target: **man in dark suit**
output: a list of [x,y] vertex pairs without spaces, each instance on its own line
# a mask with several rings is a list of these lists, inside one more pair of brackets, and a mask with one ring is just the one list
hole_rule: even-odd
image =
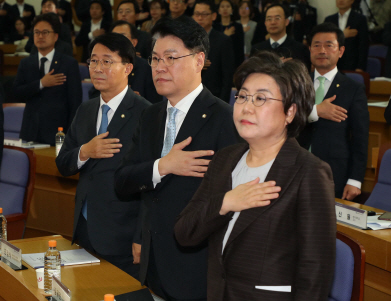
[[16,17],[20,17],[24,19],[26,26],[26,30],[30,30],[31,29],[31,25],[35,17],[35,10],[33,6],[23,2],[25,1],[23,0],[16,0],[16,4],[12,5],[10,9],[10,13],[15,21]]
[[207,59],[209,66],[205,67],[202,73],[202,83],[211,91],[214,96],[218,97],[228,103],[229,102],[232,85],[234,69],[234,55],[232,41],[229,37],[213,28],[213,22],[216,18],[216,8],[214,2],[207,0],[197,0],[194,9],[193,19],[206,30],[209,36],[210,50]]
[[82,96],[81,80],[77,61],[73,58],[58,52],[55,48],[55,42],[57,41],[60,28],[60,23],[57,16],[53,14],[44,14],[36,17],[33,24],[34,42],[39,52],[21,60],[14,84],[14,94],[22,102],[26,102],[20,136],[21,140],[34,141],[54,145],[55,141],[55,136],[59,127],[63,127],[66,132],[81,102]]
[[260,43],[256,44],[252,47],[250,55],[254,55],[258,50],[265,50],[274,51],[284,59],[288,59],[292,58],[301,60],[306,66],[309,71],[310,69],[311,63],[308,49],[303,44],[296,41],[292,37],[287,36],[286,29],[289,23],[287,8],[280,4],[273,4],[268,7],[266,11],[265,22],[267,31],[270,35],[269,39]]
[[15,31],[15,28],[13,28],[14,22],[10,12],[11,6],[3,0],[0,0],[0,41],[7,41],[7,39],[11,31]]
[[155,26],[152,32],[155,42],[150,62],[157,92],[169,99],[152,106],[146,110],[134,135],[131,149],[125,157],[115,175],[117,193],[125,197],[137,192],[142,192],[142,246],[134,244],[134,255],[141,251],[140,281],[148,284],[152,291],[168,300],[206,300],[207,251],[205,245],[194,248],[184,248],[179,246],[174,237],[173,229],[177,216],[187,204],[200,184],[212,156],[218,150],[237,141],[237,134],[232,121],[232,108],[221,100],[212,95],[201,83],[201,73],[209,47],[209,40],[206,31],[191,18],[184,16],[174,19],[168,18],[160,20]]
[[361,193],[361,185],[364,179],[366,167],[369,125],[369,116],[364,86],[350,79],[338,71],[337,67],[338,59],[344,55],[344,34],[335,24],[324,23],[315,27],[310,36],[310,43],[311,61],[315,68],[315,73],[311,75],[313,77],[316,94],[315,105],[312,112],[308,118],[309,123],[299,138],[301,145],[310,149],[312,153],[329,164],[332,170],[335,184],[335,197],[351,200]]
[[83,46],[83,51],[81,61],[86,62],[89,57],[88,46],[91,41],[95,38],[109,31],[111,23],[103,19],[104,10],[103,9],[103,3],[99,0],[91,0],[90,3],[90,15],[91,19],[83,22],[79,34],[76,36],[75,43],[76,46]]
[[306,36],[312,31],[313,27],[317,25],[317,9],[309,5],[307,0],[300,0],[296,7],[293,17],[294,18],[293,25],[293,31],[295,40],[301,43],[307,42]]
[[[119,3],[117,10],[117,19],[120,20],[126,21],[132,25],[136,26],[136,21],[140,12],[140,8],[135,0],[124,0]],[[137,29],[138,42],[135,48],[138,56],[140,56],[147,60],[151,53],[151,37],[149,33]]]
[[73,241],[77,241],[83,247],[110,262],[134,277],[138,277],[139,266],[133,264],[132,249],[132,244],[137,223],[137,216],[139,209],[139,202],[121,202],[115,193],[113,180],[115,169],[129,148],[132,136],[142,111],[151,104],[128,88],[128,76],[132,71],[135,51],[128,39],[119,34],[109,33],[98,37],[91,42],[90,49],[91,53],[90,70],[91,79],[94,85],[101,93],[100,97],[83,102],[78,111],[67,134],[59,155],[56,160],[57,167],[62,175],[67,176],[79,173],[79,182],[77,187],[74,220]]
[[[84,22],[90,20],[90,11],[89,13],[90,5],[90,1],[88,0],[76,0],[74,5],[75,9],[76,15],[79,21]],[[108,22],[110,23],[113,21],[112,12],[112,7],[109,0],[102,0],[104,13],[103,19]]]
[[339,12],[333,15],[331,15],[325,18],[325,22],[329,22],[334,24],[340,28],[343,32],[345,37],[345,55],[338,61],[338,68],[341,70],[346,70],[365,71],[366,69],[369,41],[367,21],[366,17],[356,12],[351,10],[354,0],[336,0],[336,4],[339,10]]

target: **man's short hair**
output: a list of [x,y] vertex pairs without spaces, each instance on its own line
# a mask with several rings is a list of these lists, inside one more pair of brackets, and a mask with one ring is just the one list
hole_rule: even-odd
[[134,25],[129,23],[129,22],[122,20],[118,20],[113,23],[110,29],[110,33],[111,32],[113,31],[115,27],[119,26],[126,25],[128,26],[130,30],[132,40],[133,39],[138,39],[138,34],[137,29]]
[[217,11],[216,5],[215,5],[214,1],[208,0],[196,0],[196,1],[194,6],[195,8],[195,5],[200,4],[208,5],[212,13],[216,13]]
[[121,34],[115,33],[110,32],[99,36],[94,39],[89,45],[89,52],[90,58],[93,49],[95,45],[100,44],[108,48],[110,51],[118,53],[121,58],[122,63],[129,63],[134,64],[135,56],[135,49],[129,39]]
[[335,33],[336,35],[339,46],[339,48],[345,45],[345,39],[343,31],[337,26],[333,23],[325,22],[314,27],[311,32],[307,38],[307,40],[310,46],[311,46],[312,40],[315,35],[319,33]]
[[234,84],[238,91],[240,90],[247,77],[254,73],[266,74],[274,79],[280,89],[285,115],[292,104],[296,104],[296,113],[294,118],[291,123],[287,126],[287,137],[296,137],[307,123],[307,117],[310,113],[314,104],[315,94],[312,81],[309,75],[306,67],[301,61],[293,59],[284,63],[277,54],[267,51],[260,51],[257,55],[250,58],[238,67],[234,75]]
[[268,7],[265,12],[265,17],[267,14],[268,10],[274,7],[281,7],[283,10],[284,14],[284,18],[287,19],[289,16],[289,11],[287,7],[285,5],[277,3],[274,3]]
[[100,5],[103,12],[104,10],[104,5],[102,1],[100,0],[91,0],[89,3],[89,7],[91,7],[91,5],[95,3]]
[[209,45],[209,37],[205,29],[201,26],[194,20],[187,16],[183,15],[179,17],[174,19],[170,17],[166,17],[159,20],[152,29],[151,32],[153,42],[152,49],[155,43],[158,38],[163,38],[167,36],[173,36],[179,38],[184,44],[186,48],[193,52],[204,52],[206,58],[208,55],[210,46]]
[[48,2],[52,2],[57,9],[58,7],[58,1],[56,0],[42,0],[41,4],[41,8],[43,6]]
[[122,0],[119,4],[117,8],[117,12],[118,11],[121,5],[124,4],[129,3],[133,4],[134,10],[135,10],[135,14],[139,14],[140,13],[140,9],[136,1],[137,0]]
[[43,14],[36,16],[32,24],[32,28],[34,29],[34,28],[37,24],[38,23],[44,21],[50,24],[53,30],[56,34],[60,34],[61,30],[61,23],[58,16],[54,13],[46,13],[48,14]]

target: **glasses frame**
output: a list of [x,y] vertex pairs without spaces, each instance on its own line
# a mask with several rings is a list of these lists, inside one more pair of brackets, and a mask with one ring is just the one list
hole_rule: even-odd
[[[270,99],[273,100],[280,101],[284,101],[282,100],[270,97],[267,97],[264,93],[260,92],[258,92],[252,95],[247,94],[245,91],[239,90],[235,95],[235,102],[239,104],[243,104],[248,101],[248,100],[251,95],[251,99],[252,103],[255,107],[259,107],[263,106],[266,102],[266,101]],[[264,96],[264,100],[262,104],[258,105],[255,104],[254,100],[254,96],[260,94]],[[240,98],[239,97],[239,93],[241,93],[241,92],[246,94],[246,96],[245,100],[241,102],[237,100]]]
[[[91,65],[91,58],[90,58],[85,62],[87,62],[89,69],[96,69],[99,63],[100,63],[103,69],[110,69],[112,65],[112,64],[119,63],[125,64],[122,62],[115,62],[107,59],[103,59],[97,60],[96,64],[93,68]],[[105,61],[103,60],[111,62],[109,67],[106,67],[102,61]]]
[[38,38],[41,34],[42,36],[43,37],[47,37],[50,33],[54,33],[54,31],[50,31],[44,30],[42,31],[33,31],[34,36],[38,36]]
[[208,16],[214,14],[212,13],[199,13],[195,12],[194,14],[193,12],[193,16],[197,17],[201,17],[204,18]]
[[172,64],[170,65],[168,65],[164,59],[164,55],[163,58],[157,58],[157,63],[155,66],[152,62],[152,56],[149,56],[148,59],[148,63],[151,67],[156,68],[159,64],[160,61],[164,61],[163,62],[166,67],[172,67],[170,66],[174,65],[175,60],[186,57],[197,54],[196,52],[194,53],[190,53],[190,54],[178,57],[174,57],[171,55],[165,55],[167,59],[167,57],[171,57],[173,60]]

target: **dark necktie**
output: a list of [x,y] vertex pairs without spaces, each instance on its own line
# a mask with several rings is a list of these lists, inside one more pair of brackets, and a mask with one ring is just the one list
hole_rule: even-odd
[[276,49],[279,45],[279,43],[278,42],[274,42],[275,43],[272,43],[271,47],[273,48],[271,49]]
[[48,59],[46,57],[42,57],[40,60],[40,78],[43,78],[45,74],[45,63]]

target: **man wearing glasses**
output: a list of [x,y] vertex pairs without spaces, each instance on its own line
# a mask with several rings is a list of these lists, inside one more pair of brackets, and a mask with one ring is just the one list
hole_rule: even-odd
[[114,191],[114,171],[129,148],[132,136],[142,111],[151,104],[140,96],[136,95],[128,86],[128,76],[132,72],[135,53],[134,48],[128,38],[116,33],[109,33],[95,38],[89,46],[90,54],[89,64],[90,76],[95,88],[101,92],[100,96],[82,103],[65,138],[64,144],[56,161],[57,167],[62,175],[69,176],[79,173],[79,180],[76,193],[73,237],[81,246],[103,258],[137,279],[139,267],[133,264],[132,249],[132,244],[134,237],[139,209],[139,202],[121,202]]
[[135,244],[133,252],[136,260],[141,248],[140,282],[147,284],[154,292],[167,300],[206,300],[207,255],[206,244],[195,248],[186,248],[179,246],[174,237],[173,229],[178,215],[186,206],[199,186],[213,156],[219,149],[237,142],[238,138],[232,119],[232,108],[214,95],[201,84],[201,73],[209,48],[209,40],[206,31],[191,18],[184,16],[175,19],[159,20],[151,32],[154,41],[152,54],[149,60],[157,92],[169,99],[147,108],[133,137],[131,149],[126,155],[115,175],[117,193],[134,203],[132,195],[142,191],[142,245]]
[[60,23],[58,17],[53,14],[44,14],[36,17],[33,24],[34,43],[39,52],[33,54],[21,61],[14,84],[14,94],[20,101],[26,103],[20,135],[20,138],[27,141],[32,141],[54,145],[55,141],[55,136],[59,127],[63,127],[65,132],[68,130],[76,111],[82,100],[82,92],[80,75],[77,61],[73,58],[63,54],[55,49],[55,45],[60,31]]

